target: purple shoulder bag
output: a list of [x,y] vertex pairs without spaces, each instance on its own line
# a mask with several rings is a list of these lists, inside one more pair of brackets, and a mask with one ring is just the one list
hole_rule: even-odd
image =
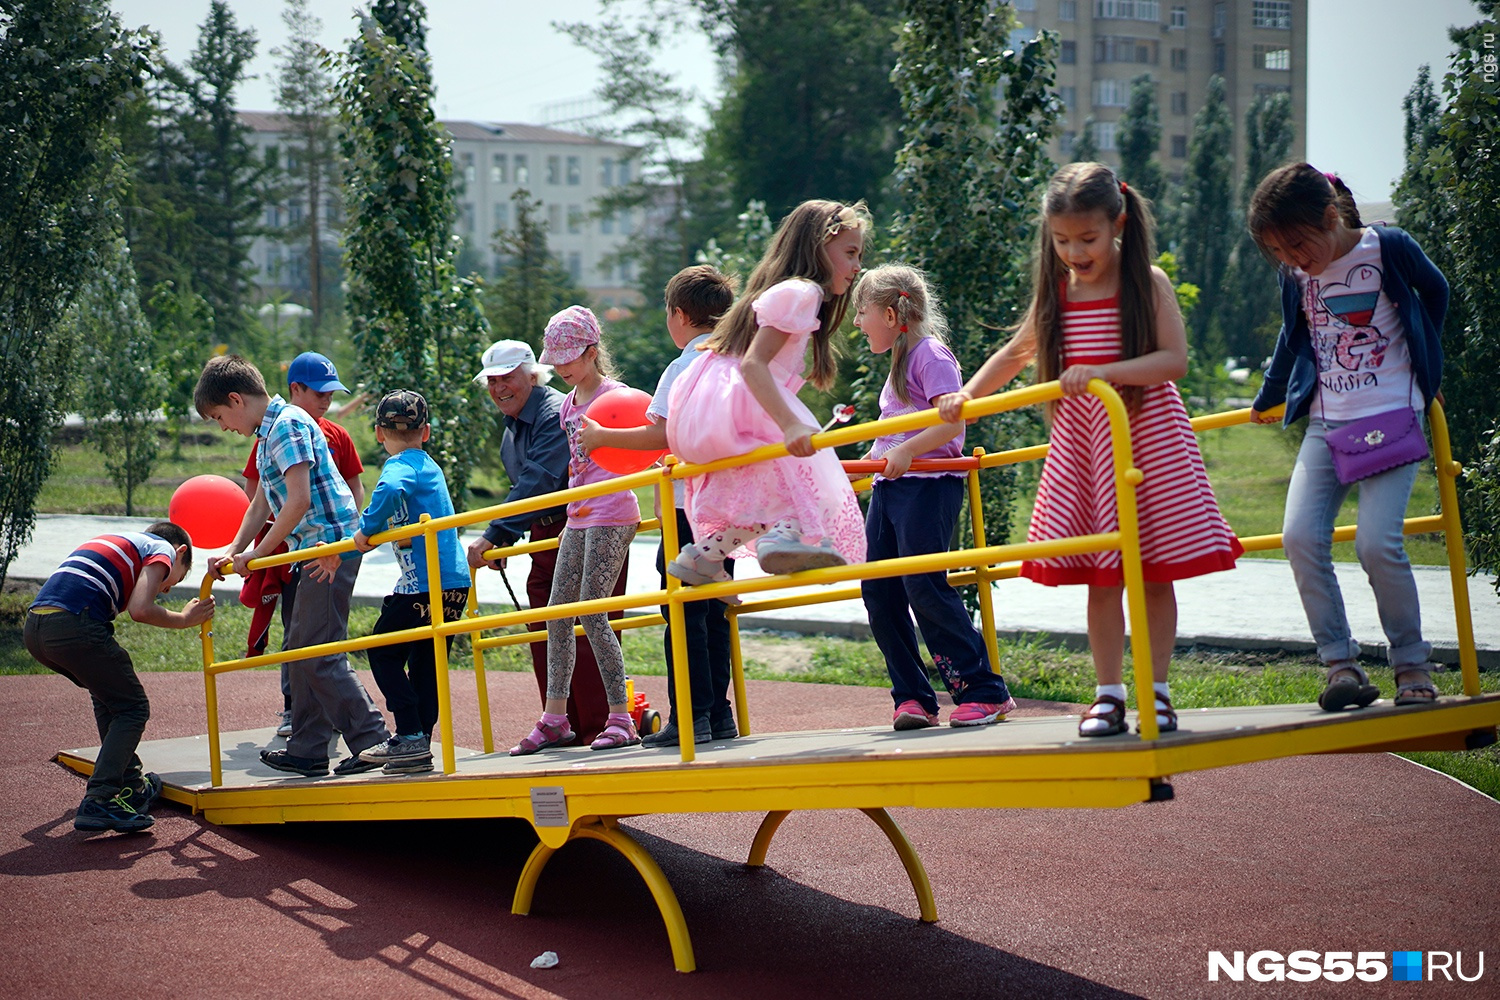
[[1429,456],[1428,446],[1415,410],[1408,405],[1366,417],[1327,431],[1326,439],[1335,472],[1340,482],[1347,485],[1399,466],[1423,460]]

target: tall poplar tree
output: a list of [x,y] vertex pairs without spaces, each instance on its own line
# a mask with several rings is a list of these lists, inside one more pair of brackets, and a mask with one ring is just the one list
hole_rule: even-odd
[[1149,74],[1141,74],[1133,80],[1128,105],[1121,118],[1117,135],[1117,147],[1120,159],[1120,177],[1153,203],[1160,199],[1164,188],[1164,177],[1158,158],[1158,152],[1162,132],[1155,84]]
[[[1047,32],[1012,49],[1008,36],[1017,23],[1009,7],[978,0],[907,0],[905,18],[897,35],[897,61],[893,74],[904,112],[895,183],[906,207],[894,225],[894,256],[924,268],[946,302],[955,353],[965,373],[975,372],[1023,312],[1030,296],[1027,261],[1032,247],[1037,198],[1052,169],[1044,148],[1062,110],[1053,92],[1056,38]],[[1014,474],[1007,468],[981,478],[986,529],[991,545],[1008,539],[1015,488]],[[969,428],[967,444],[994,451],[1012,445],[1017,435],[1035,432],[1034,413],[990,417]],[[871,375],[863,384],[865,415],[881,380]]]
[[190,108],[183,128],[191,149],[196,200],[194,206],[199,233],[193,259],[194,288],[213,307],[216,334],[235,350],[247,350],[251,321],[247,304],[253,272],[248,255],[262,205],[259,190],[265,167],[254,155],[247,138],[249,130],[238,118],[236,92],[254,55],[256,40],[254,30],[240,28],[226,0],[212,0],[208,16],[200,28],[199,41],[189,61]]
[[75,369],[72,339],[62,334],[60,323],[82,282],[99,268],[110,251],[119,223],[119,193],[123,180],[116,132],[116,116],[139,88],[149,67],[150,37],[125,30],[103,0],[0,0],[0,187],[0,364],[0,584],[18,550],[28,542],[35,522],[35,500],[52,466],[51,434],[61,423]]
[[1270,353],[1280,323],[1279,298],[1274,269],[1268,266],[1243,222],[1253,193],[1265,175],[1288,159],[1294,138],[1290,96],[1284,93],[1257,96],[1245,115],[1245,162],[1237,203],[1237,242],[1223,282],[1227,291],[1221,308],[1225,345],[1231,354],[1248,356],[1255,363]]
[[295,152],[295,168],[285,168],[283,192],[303,208],[302,221],[288,227],[285,237],[305,248],[312,337],[317,338],[324,321],[324,260],[336,251],[324,231],[325,203],[331,204],[337,196],[338,172],[337,146],[334,135],[333,80],[324,66],[325,53],[318,41],[324,22],[309,11],[308,0],[288,0],[281,16],[290,36],[286,46],[271,50],[278,57],[277,106],[286,117],[290,139],[284,148],[289,154]]
[[1189,319],[1190,341],[1202,357],[1212,357],[1221,351],[1224,344],[1212,341],[1211,332],[1220,328],[1224,298],[1223,280],[1236,239],[1232,181],[1232,120],[1228,111],[1223,77],[1211,76],[1204,105],[1195,116],[1188,152],[1188,165],[1183,179],[1179,258],[1183,279],[1201,289],[1200,302]]
[[425,6],[417,0],[376,0],[338,64],[337,96],[345,170],[347,313],[366,389],[373,396],[401,387],[422,391],[429,404],[434,429],[428,450],[445,471],[456,506],[463,506],[471,473],[491,421],[470,378],[489,335],[474,281],[458,274],[455,263],[459,242],[452,232],[456,201],[452,181],[451,141],[432,111],[433,85],[425,42]]

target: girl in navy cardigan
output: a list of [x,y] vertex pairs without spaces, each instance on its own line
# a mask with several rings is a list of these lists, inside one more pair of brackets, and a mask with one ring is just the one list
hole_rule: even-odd
[[[1448,282],[1407,233],[1394,227],[1364,227],[1346,184],[1303,163],[1278,168],[1261,181],[1251,201],[1247,220],[1253,238],[1268,257],[1278,262],[1283,324],[1263,386],[1252,406],[1252,419],[1265,424],[1264,411],[1286,402],[1285,426],[1307,416],[1308,426],[1289,485],[1282,539],[1328,680],[1318,703],[1328,711],[1369,706],[1380,694],[1358,662],[1360,647],[1353,639],[1332,562],[1331,539],[1335,515],[1354,484],[1338,479],[1326,439],[1330,432],[1356,420],[1410,406],[1419,416],[1439,391],[1442,365],[1441,330],[1448,300]],[[1404,546],[1403,519],[1420,462],[1413,461],[1359,480],[1356,552],[1373,588],[1397,685],[1396,705],[1427,704],[1437,699],[1427,663],[1431,647],[1422,637],[1417,591]]]

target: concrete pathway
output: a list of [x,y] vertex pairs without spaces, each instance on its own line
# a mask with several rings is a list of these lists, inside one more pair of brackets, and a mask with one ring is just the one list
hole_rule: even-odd
[[[1283,560],[1245,558],[1236,570],[1179,582],[1179,643],[1246,649],[1313,650],[1313,646],[1288,563]],[[994,584],[997,630],[1003,637],[1040,633],[1077,648],[1085,646],[1085,587],[1048,588],[1018,578]],[[12,564],[9,576],[18,579],[44,579],[81,540],[107,531],[145,528],[151,520],[77,515],[41,515],[31,540]],[[860,601],[843,601],[745,616],[744,627],[863,637],[870,635],[865,611]],[[1414,570],[1424,616],[1424,627],[1438,661],[1457,662],[1457,638],[1450,578],[1447,568],[1422,566]],[[1357,562],[1335,564],[1355,636],[1368,654],[1383,651],[1384,641],[1372,593]],[[1500,668],[1500,605],[1491,576],[1479,575],[1466,580],[1481,667]],[[356,601],[375,603],[390,592],[398,576],[394,556],[384,547],[365,556],[356,587]],[[632,545],[629,573],[629,593],[660,589],[655,567],[656,535],[644,536]],[[500,574],[486,569],[477,576],[481,603],[510,605]],[[530,560],[516,556],[505,571],[517,594],[522,596]],[[753,561],[743,560],[736,566],[740,579],[762,575]],[[237,579],[217,586],[215,593],[237,595]],[[194,566],[201,566],[214,551],[198,550]]]

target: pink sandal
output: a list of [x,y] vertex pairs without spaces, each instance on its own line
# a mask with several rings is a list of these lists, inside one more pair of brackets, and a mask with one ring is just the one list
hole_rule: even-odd
[[512,756],[521,756],[533,754],[543,749],[570,744],[576,741],[577,737],[566,720],[559,725],[555,726],[539,721],[533,731],[508,752]]
[[591,745],[592,750],[604,750],[624,747],[639,744],[641,740],[632,723],[627,720],[623,725],[616,722],[609,723]]

